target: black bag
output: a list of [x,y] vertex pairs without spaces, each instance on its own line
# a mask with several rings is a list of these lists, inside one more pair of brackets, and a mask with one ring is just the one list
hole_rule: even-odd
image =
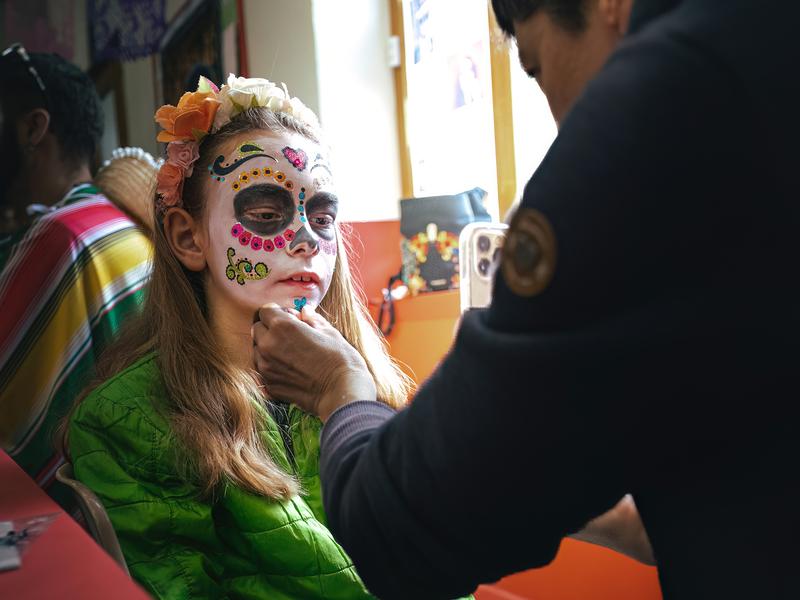
[[389,335],[394,325],[394,308],[391,290],[394,284],[402,281],[408,288],[411,295],[426,292],[451,289],[459,287],[459,234],[467,224],[478,221],[489,222],[491,218],[483,204],[487,192],[480,188],[474,189],[454,195],[439,196],[405,199],[400,201],[403,264],[399,273],[391,278],[379,312],[378,325],[384,335]]
[[479,187],[459,194],[408,199],[400,201],[403,267],[402,279],[412,295],[423,292],[453,289],[459,286],[458,244],[460,232],[467,224],[477,221],[491,221],[490,216],[483,205],[486,192]]

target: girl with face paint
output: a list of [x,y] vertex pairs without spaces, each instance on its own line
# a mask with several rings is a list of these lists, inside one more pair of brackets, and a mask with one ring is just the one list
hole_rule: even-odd
[[[156,117],[165,129],[158,139],[169,142],[155,202],[153,272],[143,315],[101,362],[98,386],[88,393],[67,419],[64,445],[77,477],[99,496],[110,516],[133,577],[155,597],[306,598],[371,598],[347,557],[326,529],[318,475],[320,422],[291,405],[273,403],[253,367],[252,325],[259,306],[273,302],[291,311],[306,306],[325,315],[361,353],[386,404],[397,408],[406,401],[411,384],[389,357],[352,284],[342,234],[337,222],[338,198],[313,114],[283,90],[264,80],[231,79],[221,91],[203,79],[197,93],[184,95],[177,107],[162,107]],[[308,371],[324,367],[308,362]]]

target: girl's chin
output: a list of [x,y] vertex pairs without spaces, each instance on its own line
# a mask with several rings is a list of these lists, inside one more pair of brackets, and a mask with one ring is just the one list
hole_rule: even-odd
[[319,301],[315,296],[298,294],[293,296],[280,298],[269,298],[251,308],[256,311],[265,304],[274,303],[285,309],[290,309],[299,310],[306,306],[314,310],[318,305]]

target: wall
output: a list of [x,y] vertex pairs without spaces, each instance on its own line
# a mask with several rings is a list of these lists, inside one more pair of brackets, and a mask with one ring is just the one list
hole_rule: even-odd
[[538,167],[556,136],[557,128],[544,95],[536,82],[530,79],[519,64],[517,45],[512,43],[510,48],[511,56],[511,80],[517,183],[517,197],[521,198],[526,184]]
[[159,148],[155,140],[157,133],[157,127],[153,119],[156,108],[156,100],[151,56],[132,61],[122,63],[122,72],[128,139],[128,145],[140,147],[158,157]]
[[298,97],[317,114],[320,108],[315,43],[312,19],[312,0],[245,0],[244,5],[245,29],[250,77],[262,77],[273,81],[286,83],[291,94]]
[[339,196],[343,200],[340,208],[342,219],[353,221],[372,221],[398,218],[401,193],[400,162],[397,137],[396,102],[393,72],[388,63],[388,40],[390,36],[389,0],[348,0],[345,11],[342,3],[325,0],[313,0],[313,21],[317,55],[317,78],[319,83],[320,115],[327,139],[333,150],[334,169]]
[[89,65],[89,43],[87,23],[86,0],[74,0],[74,35],[75,39],[74,44],[74,53],[71,61],[84,70],[88,69]]

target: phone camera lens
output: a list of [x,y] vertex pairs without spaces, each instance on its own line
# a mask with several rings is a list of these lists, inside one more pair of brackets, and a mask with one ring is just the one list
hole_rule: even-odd
[[487,276],[490,270],[491,264],[490,260],[486,258],[482,258],[479,262],[477,268],[479,272],[482,276]]
[[479,251],[484,252],[488,252],[491,244],[490,239],[484,235],[480,235],[477,243]]

